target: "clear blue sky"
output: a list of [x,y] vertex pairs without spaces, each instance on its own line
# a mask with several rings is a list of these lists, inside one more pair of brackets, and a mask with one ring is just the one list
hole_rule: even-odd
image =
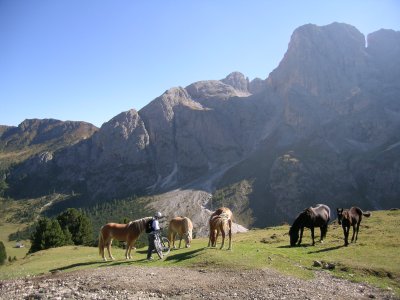
[[400,0],[340,0],[330,1],[206,0],[158,1],[108,0],[0,0],[0,125],[17,125],[27,118],[53,118],[63,120],[86,121],[99,126],[121,112],[133,108],[138,110],[171,87],[187,85],[196,81],[210,79],[221,79],[233,71],[239,71],[251,79],[258,77],[265,79],[272,70],[277,67],[286,50],[292,33],[297,27],[309,23],[324,25],[337,21],[353,25],[366,35],[382,28],[400,30]]

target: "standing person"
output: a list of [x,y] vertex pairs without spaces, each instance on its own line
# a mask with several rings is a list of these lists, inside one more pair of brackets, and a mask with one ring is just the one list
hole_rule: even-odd
[[160,229],[159,220],[162,216],[161,212],[157,212],[154,216],[150,222],[148,236],[148,241],[149,243],[147,253],[147,260],[153,260],[152,255],[153,250],[155,249],[155,245],[154,241],[155,239],[155,235]]

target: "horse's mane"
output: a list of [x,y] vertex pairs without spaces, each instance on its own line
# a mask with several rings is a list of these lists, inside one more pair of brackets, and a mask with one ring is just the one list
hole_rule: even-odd
[[132,221],[128,223],[128,227],[140,233],[145,230],[146,223],[152,219],[152,217],[146,217]]
[[298,229],[304,221],[306,219],[310,218],[315,215],[314,212],[311,207],[304,209],[296,218],[291,227],[289,232],[295,231],[298,230]]

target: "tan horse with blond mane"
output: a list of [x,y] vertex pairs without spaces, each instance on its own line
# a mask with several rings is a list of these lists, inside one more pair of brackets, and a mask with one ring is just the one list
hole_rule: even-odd
[[125,241],[127,244],[125,255],[125,259],[131,259],[131,250],[135,242],[140,235],[145,229],[146,223],[152,219],[152,217],[147,217],[130,222],[127,224],[109,223],[103,226],[100,230],[98,248],[99,246],[99,253],[102,257],[104,261],[107,261],[104,251],[104,247],[107,247],[108,254],[110,259],[115,260],[111,253],[111,249],[112,240],[115,239],[119,241]]
[[216,247],[216,243],[220,232],[222,236],[222,243],[220,249],[224,248],[224,244],[226,233],[228,231],[229,241],[229,245],[228,250],[232,250],[232,241],[231,237],[232,233],[232,221],[233,215],[230,209],[225,207],[221,207],[214,212],[210,217],[209,222],[210,229],[209,242],[208,247]]
[[191,220],[189,218],[185,217],[176,217],[172,219],[171,219],[169,223],[168,234],[168,238],[171,243],[172,243],[172,247],[175,248],[175,239],[178,234],[180,236],[179,247],[180,249],[181,247],[181,243],[183,236],[185,239],[185,245],[187,249],[188,247],[189,249],[192,238],[193,225]]

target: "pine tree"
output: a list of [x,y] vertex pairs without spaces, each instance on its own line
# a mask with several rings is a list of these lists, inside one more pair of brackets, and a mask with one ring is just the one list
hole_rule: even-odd
[[29,251],[31,253],[42,250],[56,247],[60,247],[68,244],[68,238],[66,237],[57,220],[54,220],[44,217],[37,222],[36,228],[31,237],[31,247]]
[[2,241],[0,241],[0,264],[4,264],[7,259],[7,256],[5,247]]
[[69,208],[58,216],[57,219],[61,227],[64,231],[67,230],[70,232],[72,241],[76,245],[90,245],[92,241],[92,231],[93,231],[91,222],[89,218],[77,209],[73,208]]

